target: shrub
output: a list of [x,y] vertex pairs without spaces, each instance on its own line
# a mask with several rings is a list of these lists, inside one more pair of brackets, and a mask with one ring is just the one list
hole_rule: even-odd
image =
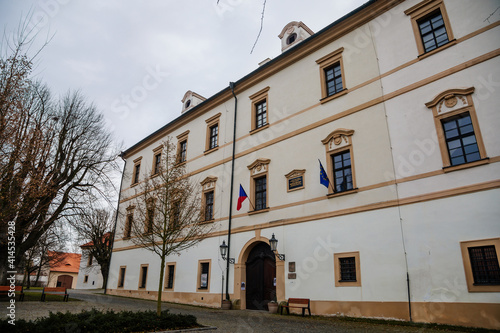
[[187,328],[200,327],[194,316],[190,315],[170,314],[168,310],[162,311],[161,317],[157,316],[155,311],[134,312],[130,311],[116,312],[112,311],[102,312],[93,308],[92,310],[74,314],[68,312],[64,313],[50,313],[48,317],[39,318],[33,321],[26,321],[22,319],[17,319],[14,326],[10,325],[7,320],[0,320],[0,332],[33,332],[46,333],[67,332],[77,331],[81,333],[90,332],[102,333],[115,332],[149,332],[157,330],[180,329]]

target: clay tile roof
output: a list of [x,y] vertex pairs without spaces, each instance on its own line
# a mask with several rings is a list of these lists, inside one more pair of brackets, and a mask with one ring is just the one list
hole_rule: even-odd
[[[94,245],[93,241],[92,241],[90,242],[89,242],[80,246],[81,248],[90,247]],[[111,232],[108,232],[103,235],[103,239],[108,238],[111,234]]]
[[56,252],[49,251],[49,255],[54,256],[56,258],[49,263],[50,271],[64,272],[73,273],[78,273],[81,259],[81,254],[74,253],[70,253]]

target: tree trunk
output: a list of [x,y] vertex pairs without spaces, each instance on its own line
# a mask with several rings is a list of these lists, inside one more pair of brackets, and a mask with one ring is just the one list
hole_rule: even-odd
[[165,267],[165,255],[162,255],[161,257],[160,274],[158,291],[157,306],[157,314],[159,318],[161,315],[161,303],[163,286],[163,282]]
[[101,265],[101,272],[103,279],[103,283],[101,288],[105,289],[107,284],[108,275],[109,271],[109,267],[107,263],[103,265]]

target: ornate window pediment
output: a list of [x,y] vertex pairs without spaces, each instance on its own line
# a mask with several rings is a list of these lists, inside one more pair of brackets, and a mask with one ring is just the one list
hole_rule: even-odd
[[339,128],[330,133],[326,138],[321,141],[327,147],[327,151],[331,151],[351,144],[351,138],[354,133],[354,130],[350,130],[342,128]]
[[259,158],[251,164],[247,166],[248,168],[251,172],[252,176],[255,175],[262,173],[266,173],[268,169],[268,166],[271,160],[269,159],[265,159]]

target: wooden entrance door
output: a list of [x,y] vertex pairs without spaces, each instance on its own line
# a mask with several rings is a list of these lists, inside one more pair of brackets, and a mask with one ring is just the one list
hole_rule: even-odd
[[267,243],[259,243],[250,252],[246,265],[246,308],[256,310],[267,310],[267,303],[275,298],[276,292],[275,282],[276,274],[276,267],[275,256]]
[[57,282],[57,287],[71,288],[72,287],[73,277],[68,275],[62,275],[58,277]]

